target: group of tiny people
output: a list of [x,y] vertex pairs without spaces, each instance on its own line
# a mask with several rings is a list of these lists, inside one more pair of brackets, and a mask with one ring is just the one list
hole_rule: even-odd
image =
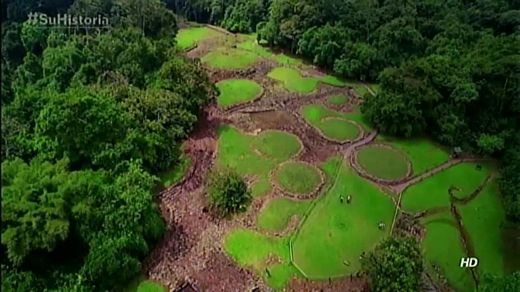
[[[380,230],[384,230],[385,226],[385,223],[381,221],[380,221],[378,225],[378,227]],[[349,204],[352,202],[352,197],[351,195],[347,195],[346,199],[346,203]],[[345,199],[343,195],[340,195],[340,203],[344,204]]]

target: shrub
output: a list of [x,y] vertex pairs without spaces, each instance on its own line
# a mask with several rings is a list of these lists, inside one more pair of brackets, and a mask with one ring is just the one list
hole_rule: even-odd
[[214,170],[208,175],[207,186],[208,199],[210,208],[220,216],[224,217],[228,217],[236,213],[245,211],[251,202],[252,198],[251,192],[248,188],[243,178],[235,172],[230,170]]

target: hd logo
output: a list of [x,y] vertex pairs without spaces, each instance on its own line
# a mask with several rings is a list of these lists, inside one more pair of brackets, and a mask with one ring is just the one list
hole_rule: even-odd
[[461,268],[465,267],[469,267],[472,268],[477,266],[478,264],[478,259],[474,257],[469,257],[465,258],[461,258],[460,262],[460,266]]

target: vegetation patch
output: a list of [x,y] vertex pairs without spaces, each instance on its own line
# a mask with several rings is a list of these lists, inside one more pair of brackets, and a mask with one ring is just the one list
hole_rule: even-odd
[[449,283],[455,287],[459,291],[473,291],[474,284],[469,270],[460,268],[460,259],[467,256],[462,243],[456,223],[450,213],[441,213],[427,218],[423,222],[426,228],[426,235],[422,242],[425,258],[428,264],[427,269],[434,274],[439,274],[445,276]]
[[229,169],[223,170],[216,169],[211,171],[207,176],[206,189],[208,197],[209,206],[219,215],[223,217],[229,217],[233,214],[246,211],[252,200],[251,192],[243,178],[234,171]]
[[302,115],[307,122],[314,127],[326,138],[334,141],[343,142],[351,141],[356,139],[363,133],[358,125],[347,119],[345,115],[331,110],[321,105],[306,105],[301,110]]
[[314,167],[306,163],[296,162],[288,162],[281,165],[279,169],[275,173],[275,181],[282,189],[295,194],[307,194],[311,193],[317,189],[321,183],[322,178],[320,172]]
[[138,287],[137,286],[136,292],[166,292],[167,290],[166,288],[159,283],[150,280],[146,280],[141,282],[140,283]]
[[246,41],[240,43],[236,46],[238,48],[252,52],[256,54],[261,57],[270,59],[276,61],[280,65],[286,65],[293,66],[300,65],[303,63],[301,59],[292,57],[283,53],[279,53],[273,52],[270,48],[259,45],[256,39],[256,34],[252,34],[248,35],[241,35],[246,38]]
[[297,136],[287,132],[282,131],[270,130],[266,130],[257,135],[253,144],[254,148],[264,155],[270,158],[274,159],[278,161],[285,161],[297,155],[303,148],[302,144]]
[[347,103],[348,99],[347,96],[343,95],[335,95],[327,98],[328,103],[335,105],[342,105],[346,103]]
[[467,195],[474,191],[485,179],[491,169],[489,165],[484,164],[480,170],[477,166],[477,163],[464,162],[456,165],[433,176],[425,179],[421,182],[411,186],[405,191],[402,197],[402,205],[405,210],[412,212],[417,212],[436,207],[449,207],[450,203],[450,197],[449,192],[450,188],[455,188],[459,189],[455,193],[460,198],[459,194]]
[[413,173],[416,175],[420,174],[441,164],[449,160],[450,158],[449,153],[442,147],[425,137],[409,139],[403,139],[384,136],[378,136],[377,140],[383,142],[391,144],[394,147],[406,153],[412,164]]
[[404,154],[386,145],[369,145],[358,150],[356,154],[357,162],[368,174],[380,179],[387,180],[395,180],[403,178],[409,174],[410,162]]
[[217,36],[221,33],[213,29],[203,26],[200,27],[192,27],[180,29],[176,37],[177,42],[178,46],[182,49],[188,49],[194,47],[199,41]]
[[269,285],[274,288],[283,288],[293,276],[298,275],[297,271],[291,263],[289,247],[289,237],[271,237],[265,236],[257,232],[246,229],[238,229],[229,233],[224,240],[224,248],[228,255],[232,257],[237,263],[244,267],[251,268],[265,279]]
[[334,76],[314,77],[303,77],[299,71],[295,69],[287,67],[279,67],[272,70],[267,76],[271,78],[282,82],[287,90],[292,92],[303,93],[309,93],[313,91],[317,88],[319,82],[329,84],[335,86],[342,86],[345,84],[340,80]]
[[[301,147],[297,137],[291,134],[279,131],[267,131],[256,136],[244,134],[235,128],[227,125],[219,128],[218,133],[218,154],[216,160],[217,167],[227,167],[235,170],[240,174],[244,176],[252,176],[256,179],[254,185],[251,187],[253,196],[265,195],[271,188],[269,177],[270,172],[280,163],[290,159],[294,155],[300,151]],[[281,140],[284,143],[278,144]]]
[[257,56],[253,53],[247,51],[235,49],[227,48],[223,48],[219,49],[213,50],[206,55],[202,58],[202,62],[207,64],[212,67],[218,69],[228,69],[230,70],[247,68],[254,64],[257,60]]
[[237,104],[253,100],[260,95],[262,91],[262,87],[254,81],[245,79],[229,79],[218,82],[216,85],[220,92],[217,101],[219,106],[228,106]]
[[[359,258],[363,252],[368,252],[380,241],[388,236],[395,209],[394,205],[390,197],[368,181],[360,177],[339,158],[333,158],[328,160],[324,169],[328,176],[333,178],[333,184],[329,191],[318,201],[296,235],[293,244],[293,261],[306,277],[313,279],[327,279],[331,277],[338,277],[356,273],[360,268]],[[340,169],[329,167],[328,165],[336,164],[341,160]],[[381,230],[377,227],[381,223],[385,224],[385,228]],[[345,200],[350,195],[352,199],[350,203]]]
[[471,243],[479,260],[478,268],[480,273],[488,273],[498,275],[504,275],[504,259],[508,257],[504,255],[504,251],[501,226],[505,220],[505,216],[499,193],[498,187],[495,181],[488,182],[488,184],[477,197],[468,203],[459,207],[463,222],[466,229],[470,235]]
[[159,175],[160,181],[161,179],[161,184],[163,188],[167,188],[178,183],[184,178],[188,171],[192,163],[191,157],[185,154],[183,154],[179,157],[179,161],[177,165],[169,171],[164,172]]
[[294,216],[301,218],[311,205],[311,201],[297,201],[292,199],[282,198],[278,198],[270,201],[261,211],[257,219],[257,226],[268,231],[279,232],[285,230],[290,220]]

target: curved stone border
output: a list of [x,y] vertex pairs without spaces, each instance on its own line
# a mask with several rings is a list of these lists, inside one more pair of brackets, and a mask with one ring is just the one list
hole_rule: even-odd
[[[351,165],[358,174],[359,175],[365,178],[382,185],[396,185],[402,183],[407,180],[412,176],[413,172],[413,168],[412,163],[407,154],[403,151],[384,143],[375,143],[361,146],[354,149],[354,153],[350,156],[349,160]],[[406,158],[407,168],[407,173],[403,177],[393,180],[383,179],[371,174],[367,171],[359,164],[358,159],[358,155],[359,151],[366,147],[383,147],[400,153]]]
[[308,201],[312,206],[312,200],[297,199],[288,197],[280,196],[269,196],[263,201],[258,211],[254,220],[254,226],[251,227],[258,232],[264,234],[264,235],[281,237],[282,236],[289,236],[293,234],[299,227],[301,223],[304,218],[307,211],[302,214],[294,214],[290,216],[286,225],[282,230],[277,231],[265,229],[261,228],[258,224],[258,217],[260,214],[267,206],[271,201],[278,199],[286,199],[294,201],[297,203]]
[[261,89],[260,93],[256,95],[253,99],[226,106],[222,106],[218,105],[218,100],[217,102],[217,106],[221,108],[225,111],[233,111],[235,108],[240,107],[247,106],[251,105],[259,100],[264,97],[265,91],[264,87],[260,84],[255,81],[261,88]]
[[[305,147],[299,136],[296,135],[287,131],[280,130],[274,129],[266,129],[256,133],[249,133],[243,132],[249,135],[255,137],[255,138],[262,134],[266,132],[277,132],[293,136],[296,138],[300,146],[299,151],[290,157],[286,159],[289,161],[284,161],[282,164],[292,160],[293,159],[297,157],[303,152]],[[270,159],[274,159],[256,147],[256,145],[251,145],[251,148],[259,153],[263,156],[268,158]]]
[[[280,163],[277,167],[270,171],[269,175],[271,183],[273,190],[281,193],[285,196],[290,198],[303,200],[310,199],[317,197],[317,195],[321,190],[325,184],[325,177],[323,173],[319,168],[314,165],[307,162],[296,160],[291,160]],[[320,182],[312,192],[306,193],[294,193],[286,190],[276,182],[275,175],[284,165],[289,163],[296,163],[305,164],[312,167],[317,170],[320,177]]]
[[247,80],[255,82],[256,84],[260,86],[261,90],[253,99],[245,101],[230,105],[226,106],[222,106],[218,105],[218,95],[216,98],[217,102],[217,106],[225,111],[230,111],[239,106],[244,106],[251,105],[256,102],[264,96],[265,92],[264,86],[261,84],[253,80],[248,79],[236,78],[229,78],[231,79],[227,79],[221,80],[215,83],[216,87],[217,83],[222,82],[228,80]]
[[314,129],[320,136],[328,141],[335,143],[341,144],[341,145],[349,143],[353,143],[360,140],[365,136],[365,132],[364,130],[357,122],[343,118],[339,117],[327,117],[323,118],[320,122],[327,119],[337,119],[342,120],[348,123],[350,123],[357,127],[359,130],[359,135],[355,139],[349,140],[340,140],[332,138],[329,137],[322,132],[322,130],[317,127],[309,122],[299,113],[298,113],[305,123],[306,123]]

